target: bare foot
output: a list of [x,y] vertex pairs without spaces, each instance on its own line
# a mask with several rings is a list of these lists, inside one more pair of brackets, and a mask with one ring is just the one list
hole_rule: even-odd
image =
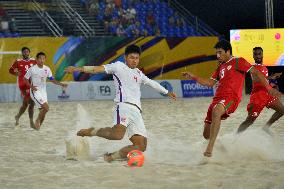
[[105,161],[111,163],[109,162],[113,161],[113,157],[112,159],[111,153],[108,153],[104,154],[104,159]]
[[39,130],[41,125],[40,126],[40,121],[37,120],[35,123],[36,124],[31,125],[31,129],[32,128],[36,130]]
[[211,157],[212,156],[212,152],[209,152],[207,151],[202,154],[207,157]]
[[77,132],[77,136],[83,136],[81,137],[88,136],[90,137],[95,135],[95,128],[91,127],[92,128],[85,129],[81,129],[81,130]]
[[15,125],[16,126],[20,125],[19,124],[19,118],[17,114],[15,117],[16,122]]

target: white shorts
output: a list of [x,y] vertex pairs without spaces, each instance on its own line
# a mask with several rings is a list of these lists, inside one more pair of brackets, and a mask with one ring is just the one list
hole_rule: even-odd
[[41,108],[42,106],[42,104],[47,103],[47,95],[46,91],[40,90],[34,91],[30,90],[30,95],[32,100],[35,102],[36,106],[36,107]]
[[113,123],[115,125],[120,124],[126,126],[127,128],[128,137],[130,138],[134,135],[137,134],[142,136],[147,137],[147,132],[144,123],[141,113],[139,109],[133,105],[128,104],[124,103],[118,103],[115,108],[113,114],[114,114],[114,118]]

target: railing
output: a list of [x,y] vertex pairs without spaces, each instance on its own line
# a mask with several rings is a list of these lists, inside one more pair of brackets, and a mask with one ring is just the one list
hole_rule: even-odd
[[194,15],[182,5],[176,0],[170,0],[166,1],[170,7],[174,9],[182,16],[184,20],[194,28],[195,28],[196,31],[203,35],[210,36],[220,36],[220,34],[218,33],[213,29],[201,20],[196,16]]
[[33,10],[36,14],[46,26],[51,32],[54,36],[58,37],[63,36],[63,31],[50,16],[40,5],[36,0],[31,0],[32,4],[31,2],[32,8]]
[[70,21],[71,23],[72,21],[75,25],[81,32],[84,36],[85,37],[91,37],[95,35],[95,31],[89,26],[77,12],[64,0],[60,0],[58,1],[57,1],[59,6],[62,11]]

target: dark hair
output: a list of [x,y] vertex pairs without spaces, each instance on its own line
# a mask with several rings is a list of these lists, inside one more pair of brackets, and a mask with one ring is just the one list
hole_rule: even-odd
[[134,53],[138,53],[140,55],[141,54],[141,50],[140,47],[139,47],[136,45],[130,45],[126,47],[125,52],[126,57],[128,54]]
[[30,53],[30,49],[27,47],[22,47],[21,52],[25,51],[23,50],[28,50]]
[[40,53],[37,53],[36,58],[39,58],[39,56],[45,56],[46,58],[46,54],[42,52],[38,52]]
[[255,47],[254,46],[253,51],[260,50],[263,52],[263,51],[262,47]]
[[220,48],[224,50],[226,53],[229,49],[230,51],[231,56],[232,54],[232,47],[229,41],[224,40],[220,40],[220,41],[216,43],[214,47],[215,49]]

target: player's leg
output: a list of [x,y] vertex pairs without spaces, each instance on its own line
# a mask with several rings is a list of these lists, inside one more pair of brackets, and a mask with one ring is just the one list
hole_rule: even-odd
[[45,118],[46,113],[49,111],[49,107],[47,103],[48,102],[46,102],[42,104],[40,110],[39,114],[35,122],[35,124],[34,128],[38,130],[40,129],[40,127],[42,124]]
[[271,117],[266,124],[267,127],[269,127],[276,121],[284,115],[284,106],[278,98],[277,100],[275,100],[272,104],[271,103],[269,107],[276,111]]
[[133,150],[139,150],[143,152],[146,150],[147,144],[147,138],[143,136],[136,134],[130,138],[130,140],[132,143],[132,145],[129,145],[124,147],[118,151],[117,152],[109,153],[104,155],[104,160],[108,162],[110,162],[117,159],[124,159],[126,158],[128,153]]
[[214,145],[215,142],[220,128],[221,120],[222,115],[226,113],[226,111],[224,105],[219,103],[213,108],[212,115],[212,121],[210,129],[210,133],[209,142],[205,152],[204,151],[204,156],[207,156],[211,158]]
[[34,127],[33,117],[34,115],[34,108],[35,104],[33,100],[30,98],[29,99],[29,105],[28,110],[30,122],[30,126],[33,127]]
[[27,91],[23,89],[22,88],[21,92],[23,99],[23,101],[18,113],[17,114],[15,117],[16,122],[15,125],[18,125],[19,124],[19,120],[21,116],[26,110],[28,106],[29,102],[29,98],[26,97],[27,93]]
[[260,113],[262,111],[263,107],[259,107],[259,106],[255,104],[249,103],[247,107],[248,114],[246,120],[241,123],[237,131],[237,133],[240,133],[244,131],[251,125],[252,125]]
[[210,137],[210,130],[211,124],[206,122],[205,121],[203,133],[203,136],[207,141]]

